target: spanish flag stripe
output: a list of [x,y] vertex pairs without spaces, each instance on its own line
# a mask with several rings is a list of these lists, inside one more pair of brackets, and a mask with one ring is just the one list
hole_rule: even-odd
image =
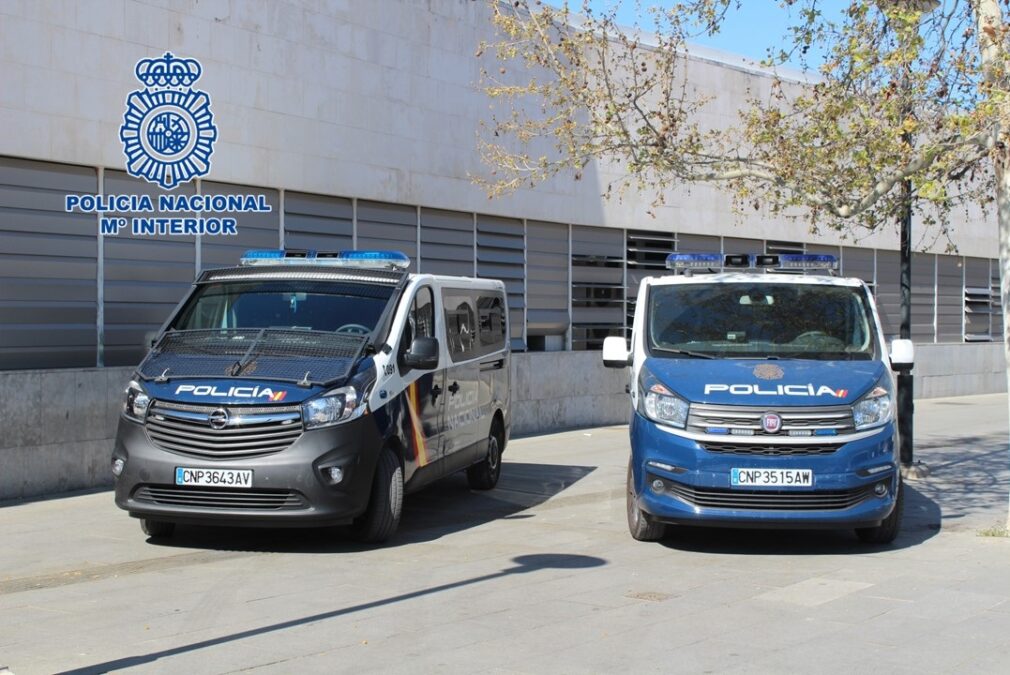
[[420,407],[419,402],[419,394],[416,382],[409,385],[407,393],[407,406],[411,424],[416,455],[419,466],[426,466],[429,462],[429,458],[424,436],[423,429],[418,412]]

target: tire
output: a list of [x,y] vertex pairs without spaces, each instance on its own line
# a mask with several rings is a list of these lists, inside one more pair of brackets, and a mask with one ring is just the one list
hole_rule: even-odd
[[649,516],[638,507],[634,486],[633,473],[630,460],[627,475],[627,486],[626,503],[628,526],[632,537],[638,541],[657,541],[663,538],[666,528],[664,524],[652,521]]
[[488,451],[484,460],[469,467],[466,471],[468,483],[471,489],[480,490],[490,490],[496,486],[501,474],[501,435],[497,421],[492,426],[488,440]]
[[160,538],[167,538],[173,535],[175,528],[175,523],[144,518],[140,519],[141,530],[149,537],[157,539]]
[[380,543],[386,541],[398,528],[402,510],[403,496],[403,471],[398,459],[391,449],[386,448],[381,453],[377,463],[368,505],[365,512],[352,524],[352,534],[358,540],[365,543]]
[[870,544],[890,544],[895,540],[900,530],[903,513],[904,489],[900,477],[898,483],[898,494],[893,512],[877,527],[857,528],[855,533],[862,542]]

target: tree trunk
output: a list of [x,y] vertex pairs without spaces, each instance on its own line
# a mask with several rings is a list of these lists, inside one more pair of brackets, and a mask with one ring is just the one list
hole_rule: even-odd
[[[995,168],[997,180],[997,206],[999,241],[999,255],[1001,279],[1000,284],[1000,294],[1003,325],[1003,334],[1004,352],[1007,363],[1008,394],[1010,391],[1010,169],[1010,149],[1001,149],[995,160]],[[1008,502],[1007,527],[1010,528],[1010,504]]]
[[[1000,286],[1001,306],[1003,321],[1003,338],[1008,386],[1008,396],[1010,396],[1010,139],[1007,134],[1007,110],[1003,103],[995,139],[997,144],[992,156],[997,184],[996,190],[999,254],[1001,279]],[[999,0],[971,0],[975,15],[983,78],[998,91],[1006,91],[1009,83],[1000,66],[1005,65],[1006,57],[1006,46],[1001,36],[1004,24]],[[1010,502],[1008,502],[1007,527],[1010,528]],[[1010,407],[1008,407],[1008,419],[1010,419]]]

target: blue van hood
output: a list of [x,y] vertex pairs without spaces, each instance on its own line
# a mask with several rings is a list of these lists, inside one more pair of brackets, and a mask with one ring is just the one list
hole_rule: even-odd
[[885,372],[885,365],[878,360],[858,361],[837,361],[741,359],[663,358],[647,358],[644,365],[665,386],[690,402],[733,405],[836,405],[853,403],[872,388]]
[[181,378],[162,383],[151,381],[142,381],[142,386],[153,399],[158,400],[205,405],[283,405],[287,404],[296,405],[321,392],[326,388],[321,386],[303,387],[290,383],[282,383],[275,381],[230,378],[224,379],[195,379]]

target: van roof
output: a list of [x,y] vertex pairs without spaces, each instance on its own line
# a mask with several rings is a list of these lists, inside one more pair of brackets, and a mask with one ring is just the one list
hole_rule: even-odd
[[710,274],[682,274],[645,277],[642,282],[652,286],[669,285],[692,284],[731,283],[766,283],[857,287],[863,285],[864,281],[858,278],[848,277],[836,277],[822,274],[810,275],[771,273],[726,272]]

